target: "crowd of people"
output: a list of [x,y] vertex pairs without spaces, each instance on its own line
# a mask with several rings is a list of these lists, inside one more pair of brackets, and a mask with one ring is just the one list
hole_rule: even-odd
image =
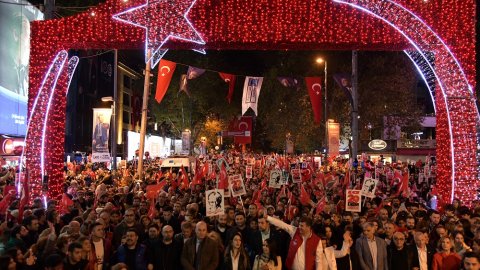
[[[115,171],[106,170],[105,164],[79,163],[65,163],[64,193],[58,198],[32,198],[19,217],[19,198],[11,198],[5,193],[0,205],[0,269],[74,269],[82,270],[127,269],[131,270],[158,269],[212,270],[221,269],[248,270],[312,269],[411,270],[480,270],[480,201],[446,203],[435,191],[435,162],[389,163],[383,160],[371,161],[366,157],[361,160],[330,160],[319,165],[312,156],[285,156],[274,154],[268,155],[230,151],[221,154],[215,153],[197,158],[196,167],[162,171],[160,167],[161,160],[149,160],[145,162],[144,177],[139,177],[134,163],[127,163],[125,167]],[[208,200],[205,195],[207,191],[224,187],[225,176],[242,174],[246,195],[224,197],[221,213],[207,217]],[[361,190],[365,179],[377,179],[373,198],[363,198],[358,212],[346,211],[346,189]],[[3,168],[0,174],[0,188],[9,191],[15,183],[15,170]],[[288,178],[284,185],[272,188],[270,181],[272,170],[281,171]],[[295,181],[292,170],[301,171],[300,181]],[[218,159],[225,159],[225,165],[217,166]]]

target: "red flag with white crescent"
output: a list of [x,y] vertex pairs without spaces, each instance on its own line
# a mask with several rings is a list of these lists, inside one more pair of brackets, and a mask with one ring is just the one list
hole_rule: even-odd
[[316,210],[316,214],[320,214],[324,209],[326,204],[326,198],[324,197],[317,203]]
[[311,200],[310,196],[307,192],[302,184],[300,184],[301,188],[300,201],[302,205],[309,205],[310,200]]
[[310,98],[314,115],[314,120],[317,124],[321,122],[322,114],[322,77],[305,77],[306,84],[307,88]]
[[218,189],[228,189],[228,177],[226,169],[223,163],[222,163],[220,171],[219,178]]
[[162,103],[161,102],[168,88],[175,69],[176,67],[176,63],[167,60],[161,59],[158,66],[159,67],[157,79],[156,91],[155,98],[158,103]]
[[182,166],[180,171],[182,175],[179,180],[179,183],[180,189],[187,189],[189,186],[188,176],[183,165]]
[[227,83],[229,84],[229,88],[227,98],[228,103],[231,103],[234,91],[235,81],[236,77],[232,74],[224,73],[219,72],[219,76]]
[[148,217],[152,219],[155,217],[156,211],[155,204],[155,200],[153,197],[150,201],[150,205],[149,210],[147,214]]
[[236,131],[243,132],[244,132],[244,136],[234,136],[234,143],[239,144],[251,144],[251,142],[252,136],[251,138],[252,132],[253,120],[251,116],[243,116],[236,122],[237,126],[235,127]]

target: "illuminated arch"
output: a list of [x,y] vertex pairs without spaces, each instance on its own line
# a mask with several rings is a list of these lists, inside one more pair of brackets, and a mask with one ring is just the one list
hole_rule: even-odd
[[[274,0],[266,2],[255,0],[198,0],[189,13],[189,19],[206,42],[205,49],[248,49],[267,50],[289,49],[406,50],[427,81],[435,80],[437,123],[437,158],[440,164],[438,178],[444,198],[451,199],[454,195],[467,202],[473,198],[476,185],[476,121],[477,113],[470,84],[475,85],[475,38],[475,0],[450,0],[448,5],[442,5],[443,0],[416,1],[404,0],[389,1],[385,0],[324,0],[314,1],[292,0]],[[75,16],[54,20],[32,22],[31,44],[29,104],[29,134],[33,131],[43,133],[45,111],[47,107],[48,91],[42,84],[43,77],[51,76],[48,69],[59,51],[70,49],[139,49],[144,47],[145,30],[113,20],[113,15],[132,7],[144,4],[146,0],[107,0],[101,4]],[[64,125],[66,100],[64,94],[68,88],[68,76],[60,75],[52,98],[45,136],[29,135],[27,139],[27,165],[31,179],[42,179],[40,153],[43,138],[45,152],[43,164],[49,176],[49,196],[54,197],[60,194],[63,177]],[[165,49],[193,49],[183,42],[170,41],[165,44]],[[433,64],[424,53],[431,52],[436,56]],[[44,92],[38,100],[39,92]],[[460,16],[461,20],[450,15]],[[452,50],[446,45],[452,45]]]
[[[332,0],[338,3],[345,4],[379,18],[400,32],[412,45],[416,51],[416,64],[420,62],[425,65],[421,71],[425,71],[427,76],[434,76],[439,87],[437,93],[442,96],[433,100],[437,105],[437,130],[447,127],[449,138],[442,137],[445,133],[441,134],[437,140],[437,159],[441,161],[438,166],[438,184],[440,192],[444,199],[451,201],[456,195],[461,201],[469,202],[476,198],[477,181],[473,180],[478,176],[477,162],[474,157],[477,143],[476,130],[476,124],[478,120],[478,113],[472,88],[469,84],[464,72],[458,61],[443,40],[422,20],[412,12],[400,4],[387,0]],[[435,66],[431,62],[425,52],[432,51],[436,57]]]

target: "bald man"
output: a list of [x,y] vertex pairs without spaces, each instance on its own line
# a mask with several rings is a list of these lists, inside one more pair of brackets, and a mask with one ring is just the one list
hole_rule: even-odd
[[184,245],[181,258],[181,264],[185,270],[215,270],[219,263],[219,253],[218,248],[216,242],[211,239],[207,237],[207,223],[201,221],[196,224],[195,231],[195,237],[190,238]]
[[172,226],[167,225],[162,228],[162,241],[157,245],[151,247],[151,252],[149,257],[150,261],[149,262],[148,269],[163,270],[172,270],[177,269],[180,263],[181,249],[177,242],[173,241],[174,231]]

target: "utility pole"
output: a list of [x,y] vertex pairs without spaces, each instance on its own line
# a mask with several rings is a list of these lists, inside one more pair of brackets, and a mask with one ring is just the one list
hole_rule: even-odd
[[356,159],[358,152],[358,95],[358,51],[354,50],[352,52],[352,97],[353,101],[352,116],[352,126],[351,124],[352,132],[352,162]]
[[113,116],[112,131],[113,135],[112,144],[112,159],[113,157],[112,169],[115,170],[117,169],[117,164],[116,160],[117,154],[117,136],[118,138],[117,131],[117,113],[116,115],[117,110],[116,106],[118,103],[118,81],[117,83],[118,75],[118,51],[116,48],[114,51],[114,63],[113,84],[113,92],[114,90],[113,97]]
[[148,49],[147,54],[147,59],[149,59],[146,64],[145,72],[144,87],[143,100],[142,107],[141,124],[140,137],[140,141],[138,161],[138,165],[137,170],[138,172],[139,180],[142,180],[143,174],[143,164],[145,145],[146,126],[147,122],[148,101],[150,85],[150,81],[151,61],[150,62],[151,54],[151,49]]

